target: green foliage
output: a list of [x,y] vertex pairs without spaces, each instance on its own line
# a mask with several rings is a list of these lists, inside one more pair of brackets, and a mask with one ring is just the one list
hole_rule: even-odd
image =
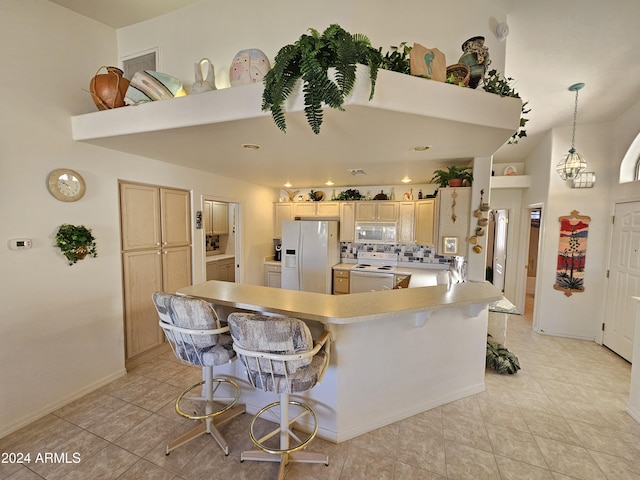
[[[410,61],[410,53],[413,47],[408,46],[406,42],[402,42],[397,46],[391,46],[390,49],[382,58],[381,68],[388,70],[410,75],[411,74]],[[382,53],[382,47],[380,47],[378,52]]]
[[[368,38],[361,34],[350,34],[336,24],[331,24],[321,35],[316,29],[309,29],[309,35],[304,34],[294,44],[286,45],[280,49],[274,60],[274,67],[265,75],[262,110],[270,110],[274,121],[280,130],[286,133],[286,121],[283,102],[291,95],[298,79],[302,79],[306,118],[314,133],[318,134],[323,120],[322,103],[342,111],[344,99],[352,92],[356,78],[356,67],[358,63],[368,65],[371,82],[370,99],[373,97],[378,69],[382,61],[382,53],[372,48]],[[335,82],[329,77],[328,68],[336,68]]]
[[514,374],[521,369],[517,356],[510,352],[504,345],[497,343],[487,342],[486,359],[486,365],[501,374]]
[[364,196],[360,194],[359,190],[355,189],[348,189],[342,192],[341,192],[336,196],[336,200],[342,201],[349,200],[360,200],[364,198]]
[[473,175],[469,166],[460,167],[454,166],[448,166],[446,170],[439,169],[434,171],[434,175],[429,183],[437,183],[442,188],[447,187],[450,179],[460,178],[467,181],[471,185],[473,181]]
[[[483,81],[483,89],[488,92],[500,95],[502,97],[508,97],[521,98],[512,86],[514,79],[510,77],[504,78],[495,69],[491,69],[487,74]],[[528,106],[528,102],[523,102],[521,111],[521,115],[519,127],[514,133],[508,142],[510,144],[517,144],[519,139],[527,136],[526,130],[524,128],[529,119],[524,116],[532,110]]]
[[64,224],[60,226],[55,238],[56,242],[56,246],[60,248],[62,252],[68,260],[70,265],[76,263],[79,258],[79,254],[78,249],[82,248],[86,249],[86,253],[93,257],[97,257],[97,248],[95,240],[91,230],[81,224],[77,226],[69,224]]

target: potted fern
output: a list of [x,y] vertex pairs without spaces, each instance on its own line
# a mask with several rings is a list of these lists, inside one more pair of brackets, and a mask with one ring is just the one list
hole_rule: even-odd
[[[335,23],[320,33],[314,29],[309,29],[309,34],[304,34],[294,43],[281,48],[275,58],[273,68],[265,75],[262,110],[271,112],[274,121],[280,130],[285,131],[287,127],[284,112],[284,102],[293,91],[297,81],[302,78],[306,119],[313,132],[318,134],[323,120],[322,103],[341,111],[345,99],[351,92],[355,84],[357,63],[361,63],[369,66],[369,73],[371,81],[370,99],[373,97],[378,70],[382,62],[382,55],[379,50],[373,48],[368,38],[362,34],[351,34]],[[329,74],[329,68],[335,68],[335,80]]]
[[460,167],[454,166],[448,166],[446,170],[439,169],[434,171],[434,175],[430,183],[437,183],[442,188],[449,186],[452,187],[462,187],[465,181],[466,181],[470,187],[473,181],[473,175],[469,166]]
[[57,247],[59,247],[71,266],[88,255],[95,257],[97,256],[97,248],[95,238],[90,229],[82,225],[77,226],[69,224],[64,224],[60,226],[55,238]]

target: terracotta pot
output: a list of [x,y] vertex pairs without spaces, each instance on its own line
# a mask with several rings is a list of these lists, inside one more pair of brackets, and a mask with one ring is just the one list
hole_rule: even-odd
[[[123,71],[116,67],[110,66],[103,66],[97,71],[95,76],[90,80],[90,91],[93,101],[99,110],[103,110],[121,107],[125,105],[124,101],[125,95],[129,86],[129,80],[123,77]],[[106,69],[107,73],[99,74],[101,69]]]
[[462,187],[463,183],[463,179],[459,178],[455,178],[448,180],[448,186],[451,187]]

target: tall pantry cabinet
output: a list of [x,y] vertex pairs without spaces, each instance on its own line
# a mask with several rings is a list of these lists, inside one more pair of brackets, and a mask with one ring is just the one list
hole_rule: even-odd
[[145,355],[162,346],[164,342],[163,333],[158,324],[158,317],[151,299],[153,293],[157,291],[175,293],[178,289],[192,284],[190,192],[157,186],[120,182],[121,244],[122,252],[125,336],[125,352],[127,368],[145,360]]

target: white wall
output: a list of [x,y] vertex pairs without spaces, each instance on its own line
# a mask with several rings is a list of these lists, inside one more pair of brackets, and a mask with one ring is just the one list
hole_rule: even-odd
[[[202,195],[213,195],[242,203],[244,235],[251,240],[242,251],[246,283],[262,284],[262,258],[272,252],[272,202],[278,198],[276,190],[72,141],[69,116],[97,110],[87,92],[89,81],[101,65],[117,64],[116,31],[43,0],[4,0],[0,6],[0,60],[3,66],[2,89],[5,93],[0,111],[1,124],[0,157],[0,204],[2,208],[0,263],[2,267],[0,299],[3,306],[0,327],[0,436],[7,433],[124,373],[123,329],[117,180],[124,179],[192,190],[195,210],[199,209]],[[58,225],[65,223],[83,224],[93,229],[98,245],[98,257],[86,259],[71,267],[53,244]],[[88,183],[86,196],[76,203],[62,203],[47,192],[46,181],[49,171],[62,167],[76,169]],[[194,281],[202,281],[202,230],[194,231]],[[11,252],[6,246],[9,238],[26,237],[33,239],[33,249]]]

